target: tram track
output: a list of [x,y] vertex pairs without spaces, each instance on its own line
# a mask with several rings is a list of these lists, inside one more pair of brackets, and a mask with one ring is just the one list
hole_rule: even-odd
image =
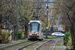
[[[48,47],[47,50],[54,50],[57,43],[58,42],[58,40],[53,40],[54,39],[44,40],[44,41],[41,41],[42,43],[41,44],[38,44],[39,42],[36,41],[29,44],[19,48],[17,50],[46,50],[46,49],[43,49],[50,45],[51,47],[50,48]],[[34,46],[36,46],[34,47]],[[37,42],[37,43],[36,42]],[[50,44],[49,44],[50,43]],[[43,47],[44,47],[44,48]]]
[[38,50],[41,46],[42,48],[42,44],[43,45],[49,41],[50,41],[52,40],[48,40],[44,42],[34,49],[34,50]]
[[[43,41],[35,43],[32,43],[24,46],[16,50],[29,50],[30,47],[30,50],[37,50],[41,47],[43,46],[41,45],[43,45],[49,41],[52,41],[50,40],[43,40]],[[40,43],[41,43],[41,44],[40,45]],[[33,49],[31,49],[31,48],[32,48]]]
[[58,41],[59,40],[53,39],[45,39],[41,41],[28,41],[22,42],[17,44],[4,47],[0,48],[0,50],[30,50],[28,49],[33,50],[46,50],[47,47],[47,50],[54,50]]
[[37,47],[33,50],[54,50],[56,45],[58,41],[59,40],[47,40],[47,41],[41,44]]
[[13,50],[17,49],[17,48],[25,45],[32,42],[33,41],[26,40],[28,41],[18,43],[16,44],[11,45],[3,47],[0,48],[0,50]]
[[59,40],[57,40],[54,45],[52,49],[53,50],[54,50],[56,45],[58,41]]
[[[35,41],[29,44],[19,48],[16,50],[28,50],[29,48],[32,50],[34,49],[32,49],[34,45],[35,46],[40,42],[46,41],[44,40],[42,41]],[[32,48],[30,48],[30,47],[31,47]]]
[[16,50],[23,50],[27,47],[33,45],[33,44],[38,42],[39,41],[35,41],[31,43],[22,47],[21,47]]

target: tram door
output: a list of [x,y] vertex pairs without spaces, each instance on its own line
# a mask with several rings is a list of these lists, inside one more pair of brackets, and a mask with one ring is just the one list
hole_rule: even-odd
[[42,39],[43,37],[43,27],[44,26],[40,25],[40,33]]

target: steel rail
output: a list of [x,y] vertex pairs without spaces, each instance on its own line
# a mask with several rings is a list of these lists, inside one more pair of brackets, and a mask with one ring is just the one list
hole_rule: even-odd
[[50,41],[52,40],[47,40],[47,41],[43,43],[34,49],[34,50],[38,50],[41,46]]
[[37,43],[39,41],[35,41],[31,43],[22,47],[21,47],[16,50],[22,50],[22,49],[34,44],[35,43]]
[[22,42],[15,44],[3,47],[0,48],[0,50],[2,50],[6,48],[14,46],[20,44],[28,42],[29,41],[24,41],[26,42]]
[[54,50],[55,47],[58,41],[59,40],[57,40],[54,45],[52,49],[53,50]]

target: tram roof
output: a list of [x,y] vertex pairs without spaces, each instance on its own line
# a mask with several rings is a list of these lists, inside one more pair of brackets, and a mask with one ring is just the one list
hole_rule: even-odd
[[39,20],[30,20],[30,23],[35,22],[41,23],[41,21]]

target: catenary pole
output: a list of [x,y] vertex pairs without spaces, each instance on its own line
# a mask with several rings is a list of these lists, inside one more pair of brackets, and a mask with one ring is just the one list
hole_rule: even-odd
[[46,38],[49,38],[47,37],[48,35],[48,12],[49,8],[48,10],[48,4],[49,0],[47,0],[47,17],[46,28]]
[[19,0],[17,0],[17,29],[16,40],[18,40],[18,22],[19,10]]

